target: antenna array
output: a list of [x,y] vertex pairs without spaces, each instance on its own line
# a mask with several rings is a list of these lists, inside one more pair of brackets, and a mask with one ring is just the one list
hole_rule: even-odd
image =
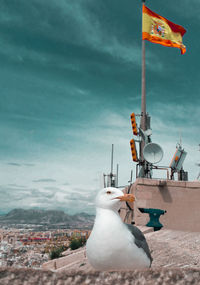
[[117,163],[117,167],[116,174],[113,173],[113,167],[114,151],[114,144],[112,144],[111,155],[111,170],[109,174],[103,174],[104,184],[104,188],[107,187],[118,187],[118,178],[119,166]]

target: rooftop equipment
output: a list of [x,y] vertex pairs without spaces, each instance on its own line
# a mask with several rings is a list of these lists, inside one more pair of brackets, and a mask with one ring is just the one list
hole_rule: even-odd
[[178,180],[187,181],[188,179],[188,173],[183,170],[183,163],[186,157],[187,153],[182,147],[181,144],[177,144],[176,149],[176,151],[174,155],[170,164],[171,172],[171,179],[174,179],[174,173],[178,172]]
[[104,188],[107,187],[118,187],[118,176],[119,166],[117,163],[117,167],[116,174],[113,173],[113,165],[114,149],[114,144],[112,144],[111,157],[111,170],[109,174],[103,174],[104,184]]
[[[146,118],[146,127],[144,131],[140,126],[138,129],[136,121],[136,116],[142,116],[137,114],[133,113],[130,115],[133,134],[133,135],[138,137],[130,140],[130,144],[132,156],[133,161],[138,163],[137,166],[139,166],[139,173],[137,170],[137,177],[153,178],[152,177],[152,169],[154,168],[154,164],[155,164],[161,161],[163,157],[163,152],[162,148],[158,144],[154,143],[151,142],[151,138],[152,132],[150,125],[150,117],[147,113]],[[140,150],[138,156],[137,150],[136,143],[139,143]]]
[[148,213],[149,215],[150,220],[149,221],[146,225],[148,227],[153,227],[154,229],[154,231],[156,231],[160,230],[163,226],[160,222],[159,220],[160,216],[165,214],[166,212],[166,210],[157,209],[151,208],[139,208],[139,210],[143,213]]
[[163,156],[163,151],[162,149],[158,144],[154,143],[149,143],[145,145],[143,152],[144,159],[148,162],[152,164],[154,164],[158,163],[162,160]]

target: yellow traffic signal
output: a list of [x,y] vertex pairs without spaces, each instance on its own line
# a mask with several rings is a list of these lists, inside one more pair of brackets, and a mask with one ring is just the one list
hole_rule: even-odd
[[131,148],[132,156],[133,161],[137,162],[138,160],[137,155],[137,151],[134,139],[132,139],[131,138],[130,143]]
[[130,117],[131,117],[131,121],[133,133],[135,135],[139,134],[138,133],[137,126],[135,117],[135,113],[132,113]]

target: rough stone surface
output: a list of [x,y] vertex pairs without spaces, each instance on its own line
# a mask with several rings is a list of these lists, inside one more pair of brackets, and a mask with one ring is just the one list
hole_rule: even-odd
[[49,271],[45,271],[29,269],[16,269],[0,268],[0,285],[6,285],[10,284],[15,285],[31,285],[35,284],[40,285],[73,285],[78,284],[85,285],[89,284],[96,285],[115,285],[120,284],[127,285],[131,284],[138,285],[154,285],[175,284],[179,285],[188,284],[200,284],[200,270],[192,268],[188,269],[182,268],[173,269],[161,268],[142,270],[137,270],[130,272],[84,272],[80,271],[57,273]]
[[[157,267],[172,268],[176,267],[181,268],[185,268],[189,267],[196,268],[200,268],[200,232],[188,232],[169,230],[164,229],[156,232],[148,232],[144,226],[143,230],[140,226],[143,232],[147,232],[145,236],[151,250],[153,259],[152,267],[153,269]],[[92,268],[85,257],[83,260],[77,260],[77,262],[60,269],[57,271],[61,271],[80,270],[87,271],[92,270]]]
[[173,268],[174,267],[185,268],[187,267],[200,268],[200,233],[190,232],[186,232],[170,230],[160,230],[160,231],[148,233],[145,236],[152,252],[153,261],[152,268],[160,266]]
[[112,284],[116,285],[120,284],[127,285],[131,284],[138,285],[146,284],[144,285],[156,285],[175,284],[179,285],[188,284],[200,284],[200,233],[175,231],[171,230],[162,230],[157,232],[147,232],[145,235],[154,258],[151,269],[141,270],[137,270],[129,272],[98,272],[93,270],[85,258],[74,263],[59,272],[46,271],[42,270],[5,268],[0,268],[0,285],[30,285],[34,284],[41,285],[71,285],[78,284],[85,285],[89,284],[94,285],[108,285]]

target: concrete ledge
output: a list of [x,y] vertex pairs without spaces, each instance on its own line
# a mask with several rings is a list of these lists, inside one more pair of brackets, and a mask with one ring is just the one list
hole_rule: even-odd
[[127,285],[131,284],[150,285],[155,284],[159,285],[166,284],[174,284],[178,285],[189,284],[200,284],[200,270],[192,268],[186,269],[180,268],[182,269],[175,268],[171,269],[161,268],[142,270],[137,270],[129,272],[87,272],[87,273],[79,271],[60,273],[56,273],[48,271],[35,270],[31,269],[18,269],[0,268],[0,284],[7,285],[13,284],[16,285],[31,285],[35,284],[40,285],[74,285],[79,284],[84,285],[88,284],[97,285],[125,284]]
[[68,267],[66,266],[71,266],[71,264],[76,263],[82,260],[86,257],[85,248],[79,248],[79,250],[73,251],[72,251],[67,255],[63,257],[57,258],[59,259],[54,259],[47,262],[42,265],[42,268],[48,270],[58,270],[61,268]]
[[141,226],[137,226],[142,232],[144,235],[148,233],[154,232],[153,228],[151,227]]
[[163,186],[167,185],[173,187],[184,187],[195,188],[199,188],[200,190],[200,181],[178,181],[163,179],[153,179],[141,178],[137,178],[135,184],[138,185],[142,185]]

